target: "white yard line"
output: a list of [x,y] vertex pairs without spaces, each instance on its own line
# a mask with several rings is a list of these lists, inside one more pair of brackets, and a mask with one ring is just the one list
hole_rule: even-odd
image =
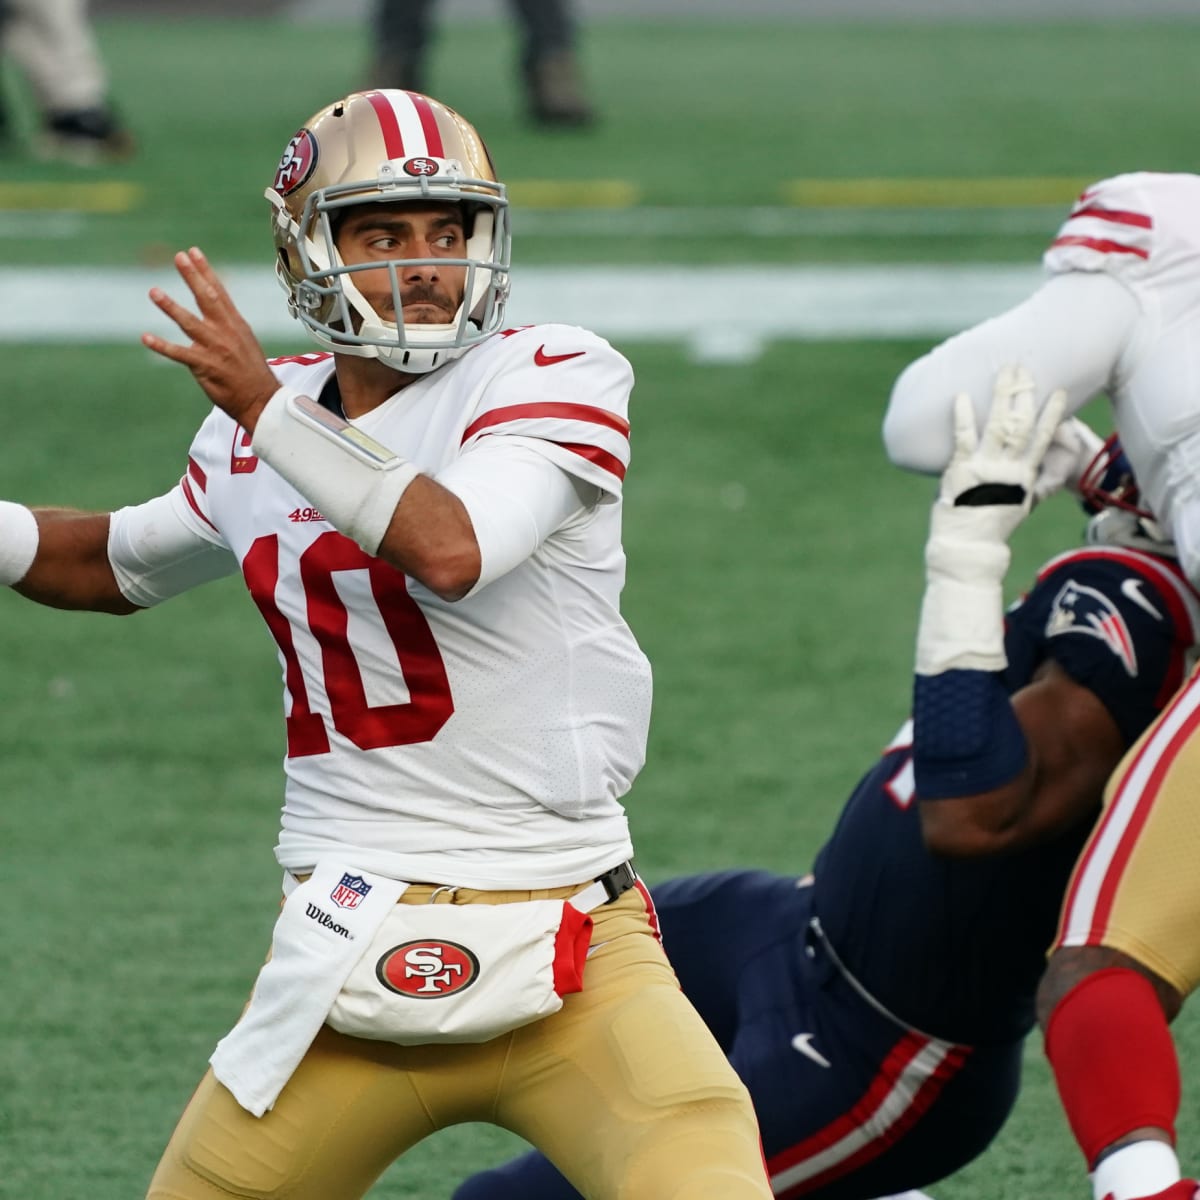
[[[653,265],[632,267],[527,267],[516,270],[508,315],[513,325],[553,321],[584,326],[617,341],[682,341],[695,357],[709,361],[745,361],[772,340],[805,339],[940,338],[1012,306],[1030,292],[1042,278],[1038,267],[1002,265],[937,265],[746,267],[687,267]],[[147,300],[147,290],[156,283],[179,297],[182,285],[171,269],[151,270],[39,267],[0,270],[0,342],[135,342],[143,330],[169,333],[172,327]],[[305,335],[286,312],[283,295],[266,265],[217,267],[238,304],[262,339],[292,338],[303,347]]]

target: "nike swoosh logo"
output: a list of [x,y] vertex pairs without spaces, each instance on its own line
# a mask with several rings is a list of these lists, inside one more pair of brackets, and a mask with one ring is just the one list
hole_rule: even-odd
[[820,1066],[827,1069],[831,1068],[831,1063],[812,1044],[814,1036],[812,1033],[801,1033],[793,1037],[791,1044],[794,1049],[809,1058]]
[[547,355],[543,343],[534,354],[534,364],[539,367],[545,367],[585,355],[585,351],[554,355]]
[[1141,580],[1135,579],[1127,579],[1122,582],[1120,590],[1124,596],[1147,612],[1157,620],[1161,621],[1164,619],[1163,615],[1144,594],[1142,590],[1143,584]]

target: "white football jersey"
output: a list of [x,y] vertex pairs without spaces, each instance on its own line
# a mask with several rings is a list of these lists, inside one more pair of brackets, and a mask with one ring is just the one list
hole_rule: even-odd
[[1083,193],[1043,258],[1049,272],[1104,272],[1122,283],[1137,299],[1140,313],[1124,344],[1115,348],[1105,388],[1112,402],[1114,423],[1150,507],[1170,530],[1181,508],[1200,497],[1200,175],[1143,172],[1119,176],[1094,185]]
[[1043,257],[1049,280],[1024,303],[947,340],[907,368],[895,383],[884,424],[884,440],[892,460],[908,468],[933,472],[943,471],[952,450],[951,401],[958,391],[972,395],[981,424],[989,405],[995,371],[1005,363],[1020,363],[1031,370],[1042,397],[1059,386],[1068,392],[1068,411],[1074,412],[1100,392],[1112,402],[1113,420],[1148,505],[1179,544],[1182,559],[1193,581],[1200,581],[1200,175],[1141,172],[1102,181],[1084,191]]
[[[489,888],[559,886],[593,877],[633,854],[621,800],[643,764],[651,700],[650,667],[618,609],[625,574],[620,499],[629,453],[627,406],[632,377],[626,360],[596,335],[573,326],[543,325],[504,332],[408,386],[354,424],[434,478],[488,437],[515,436],[603,496],[555,532],[515,568],[458,602],[446,602],[333,529],[306,498],[253,454],[246,433],[216,409],[197,433],[180,489],[194,534],[233,553],[280,652],[287,729],[286,790],[277,856],[284,867],[301,870],[328,856],[393,877]],[[332,356],[311,353],[273,363],[281,382],[315,398],[334,371]]]

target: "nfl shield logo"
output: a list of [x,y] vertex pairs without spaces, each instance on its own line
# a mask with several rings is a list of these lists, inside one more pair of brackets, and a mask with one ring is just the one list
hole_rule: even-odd
[[330,897],[335,904],[345,909],[355,909],[370,892],[371,886],[360,876],[347,873],[342,876],[340,883],[330,892]]

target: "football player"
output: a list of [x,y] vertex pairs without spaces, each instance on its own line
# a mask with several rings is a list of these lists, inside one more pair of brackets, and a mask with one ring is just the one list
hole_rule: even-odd
[[[681,982],[752,1092],[775,1196],[860,1200],[924,1186],[957,1170],[985,1150],[1005,1121],[1017,1095],[1023,1040],[1034,1025],[1034,996],[1070,869],[1099,811],[1104,779],[1182,681],[1188,654],[1200,635],[1200,602],[1153,523],[1115,505],[1135,495],[1114,445],[1106,445],[1080,483],[1094,509],[1087,544],[1045,563],[1028,593],[1004,615],[1000,598],[1010,532],[1028,509],[1037,454],[1013,432],[1029,425],[1034,397],[1027,380],[1007,372],[998,380],[988,430],[976,448],[972,411],[962,408],[957,447],[931,516],[913,713],[854,790],[807,878],[740,870],[675,879],[653,889],[665,946]],[[568,1200],[575,1194],[545,1157],[529,1154],[461,1185],[454,1200]],[[1122,479],[1120,496],[1099,486]]]
[[[282,825],[276,850],[287,898],[246,1013],[215,1051],[149,1186],[151,1200],[357,1200],[396,1156],[438,1128],[468,1120],[501,1123],[553,1154],[582,1192],[609,1197],[766,1200],[770,1195],[750,1098],[710,1032],[681,992],[662,950],[647,892],[636,877],[623,798],[643,764],[651,697],[651,669],[618,609],[624,577],[620,503],[629,454],[630,365],[605,340],[572,325],[504,328],[510,247],[506,195],[476,129],[448,107],[415,92],[357,92],[319,111],[288,143],[269,187],[278,270],[293,312],[324,351],[266,363],[256,339],[199,249],[175,256],[190,303],[152,289],[152,302],[180,328],[181,341],[145,334],[147,348],[189,368],[215,406],[192,442],[184,477],[169,494],[111,514],[0,505],[0,581],[42,604],[129,614],[238,569],[280,652],[288,742]],[[489,955],[499,937],[516,946],[495,968]]]
[[[1181,564],[1193,584],[1200,579],[1200,226],[1200,175],[1141,172],[1105,180],[1085,190],[1043,258],[1050,277],[1033,296],[1007,313],[952,338],[906,369],[895,386],[883,429],[893,460],[918,470],[939,470],[949,453],[942,417],[954,393],[971,388],[995,363],[1017,358],[1065,385],[1071,410],[1103,390],[1148,505],[1177,546]],[[1200,957],[1194,932],[1200,909],[1191,854],[1195,842],[1193,765],[1200,748],[1192,732],[1199,695],[1193,682],[1119,771],[1105,818],[1078,869],[1039,1003],[1046,1048],[1070,1123],[1088,1164],[1096,1200],[1191,1200],[1198,1183],[1183,1179],[1174,1147],[1174,1121],[1179,1101],[1179,1070],[1167,1025],[1200,979]]]

